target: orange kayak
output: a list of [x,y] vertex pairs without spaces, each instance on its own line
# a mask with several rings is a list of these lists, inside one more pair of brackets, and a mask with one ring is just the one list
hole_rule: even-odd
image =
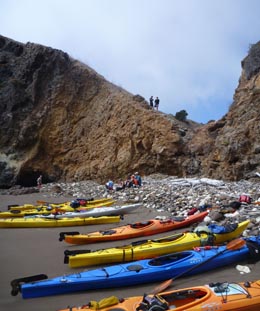
[[257,281],[241,283],[211,283],[210,285],[198,286],[194,286],[186,288],[162,292],[156,295],[148,295],[125,298],[126,299],[118,299],[117,297],[113,296],[103,299],[99,302],[91,301],[86,305],[59,310],[60,311],[92,310],[109,311],[139,311],[158,310],[162,311],[166,310],[183,311],[205,311],[209,310],[228,311],[260,311],[260,280]]
[[111,241],[134,238],[144,236],[148,236],[173,230],[181,228],[186,227],[192,224],[201,222],[205,217],[209,213],[207,211],[194,215],[188,216],[187,218],[177,217],[169,218],[165,220],[155,219],[149,220],[145,222],[139,222],[118,227],[104,231],[99,231],[85,234],[81,234],[78,232],[62,232],[61,231],[59,241],[65,240],[65,242],[72,244],[87,244],[106,241]]

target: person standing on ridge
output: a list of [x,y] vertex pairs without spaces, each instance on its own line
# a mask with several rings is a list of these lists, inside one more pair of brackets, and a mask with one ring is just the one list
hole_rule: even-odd
[[160,101],[158,97],[156,97],[155,101],[155,105],[154,105],[156,110],[158,111],[159,103]]
[[150,107],[153,108],[153,104],[154,100],[152,95],[149,100],[150,100]]

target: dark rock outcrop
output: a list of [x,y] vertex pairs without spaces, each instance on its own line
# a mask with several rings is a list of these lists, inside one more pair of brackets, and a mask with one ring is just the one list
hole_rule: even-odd
[[259,131],[260,90],[259,61],[259,43],[251,47],[249,54],[242,63],[243,71],[229,111],[221,120],[202,125],[191,121],[181,122],[170,115],[151,110],[148,104],[142,96],[131,94],[125,90],[107,81],[92,69],[59,50],[31,43],[23,44],[0,35],[0,187],[9,187],[15,184],[26,186],[35,185],[39,174],[43,174],[43,182],[83,180],[90,179],[103,182],[109,178],[118,179],[137,170],[142,174],[147,175],[158,172],[181,177],[185,176],[200,175],[216,178],[235,180],[249,177],[259,168],[260,152]]

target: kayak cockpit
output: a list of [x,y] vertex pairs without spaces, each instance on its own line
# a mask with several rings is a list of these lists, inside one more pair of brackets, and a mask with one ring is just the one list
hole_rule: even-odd
[[128,225],[133,229],[140,229],[145,228],[152,225],[154,222],[151,220],[144,222],[139,222],[132,224]]
[[199,304],[210,296],[210,290],[205,287],[197,287],[193,288],[168,292],[152,296],[144,295],[142,301],[136,310],[139,311],[144,311],[151,310],[151,306],[155,310],[156,305],[161,310],[171,310],[181,308],[180,310],[185,310],[182,308],[189,308],[193,306],[199,305]]
[[166,256],[161,256],[154,258],[149,261],[149,265],[152,266],[161,266],[174,263],[174,262],[178,262],[192,256],[192,252],[187,252],[183,251],[183,252],[174,253],[165,255]]

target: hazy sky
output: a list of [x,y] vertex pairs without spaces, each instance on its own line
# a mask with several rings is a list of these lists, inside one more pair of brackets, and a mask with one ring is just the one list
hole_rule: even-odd
[[241,73],[241,61],[247,55],[250,45],[260,41],[260,0],[254,0],[0,0],[0,34],[24,43],[33,42],[59,49],[87,64],[108,80],[134,94],[140,94],[148,100],[151,95],[158,96],[161,100],[159,109],[164,112],[174,114],[183,109],[187,110],[189,119],[204,123],[212,119],[219,119],[228,111]]

